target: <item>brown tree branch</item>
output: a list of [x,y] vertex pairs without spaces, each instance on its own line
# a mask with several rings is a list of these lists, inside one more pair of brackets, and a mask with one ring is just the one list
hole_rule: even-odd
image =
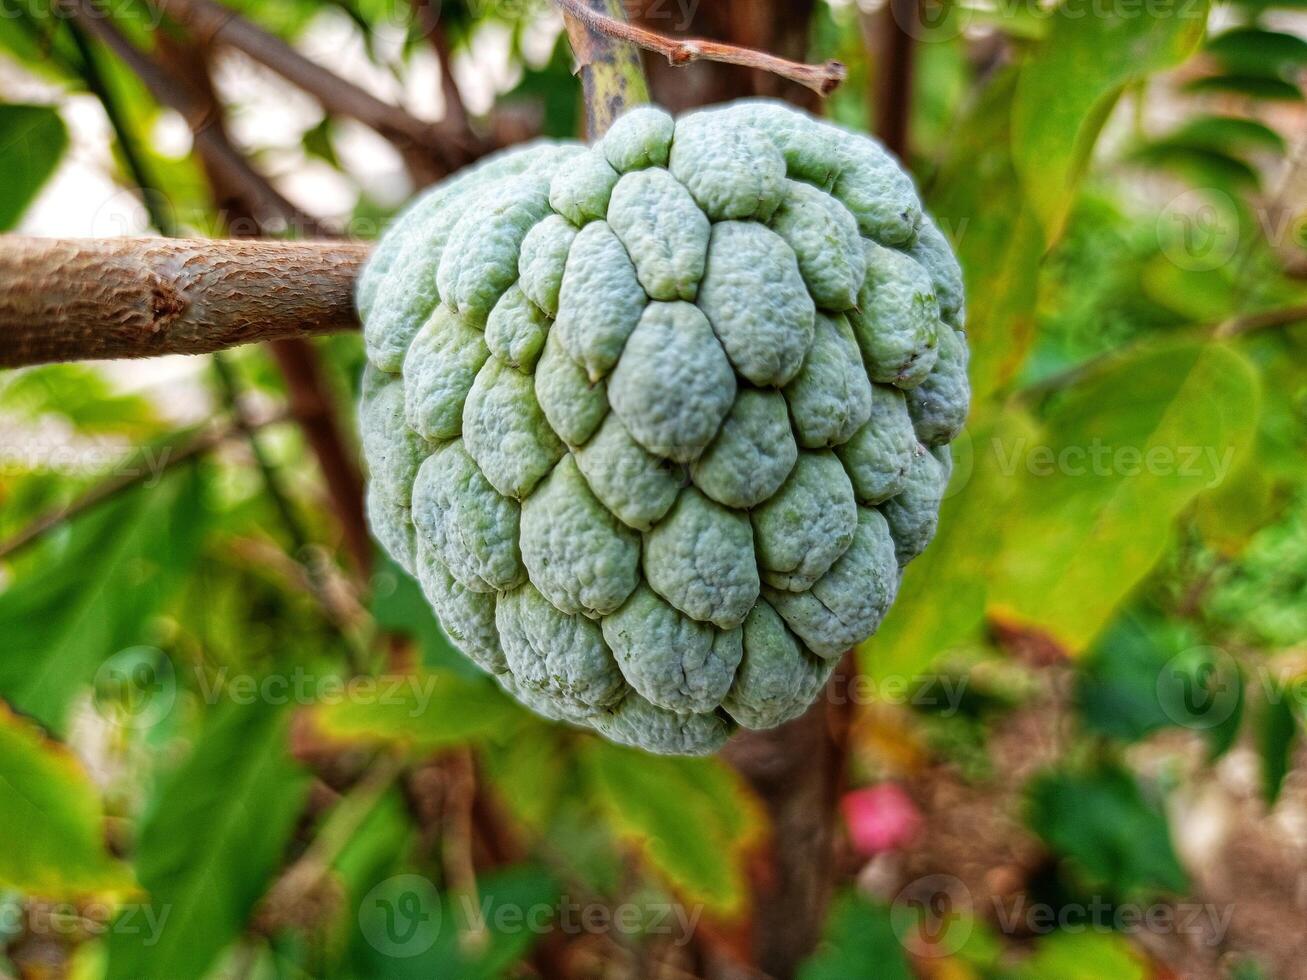
[[452,70],[453,51],[447,35],[440,20],[438,0],[410,0],[417,26],[430,45],[439,62],[441,77],[441,89],[445,109],[444,122],[446,126],[467,130],[469,114]]
[[912,27],[920,22],[918,0],[889,0],[882,12],[880,67],[873,102],[877,109],[877,131],[887,148],[906,163],[909,159],[911,114],[915,66],[915,45]]
[[416,117],[404,109],[384,101],[307,58],[285,42],[214,0],[153,0],[161,11],[191,32],[204,44],[223,45],[240,51],[315,97],[328,112],[349,117],[369,126],[397,147],[416,179],[424,183],[434,182],[479,156],[483,150],[466,129],[429,123]]
[[205,353],[253,342],[358,328],[353,299],[354,283],[369,250],[368,245],[342,242],[226,241],[123,238],[99,240],[60,240],[5,236],[0,243],[0,368],[56,361]]
[[[268,347],[286,383],[290,410],[317,460],[332,507],[342,528],[346,550],[355,570],[365,576],[372,565],[373,547],[364,512],[364,494],[361,474],[339,424],[336,407],[315,348],[303,337],[269,341]],[[200,160],[226,225],[239,238],[256,237],[267,232],[257,213],[257,202],[264,193],[272,191],[264,177],[252,169],[241,180],[225,171],[210,158],[207,144],[199,149]],[[187,86],[195,100],[205,106],[211,127],[221,141],[228,141],[222,109],[212,85],[207,48],[198,43],[182,43],[161,31],[157,38],[160,63],[171,72],[177,84]],[[313,221],[286,202],[289,217],[299,224],[309,224]]]
[[714,61],[762,70],[798,83],[821,95],[828,95],[843,82],[847,75],[847,68],[839,61],[829,61],[820,65],[805,64],[788,60],[767,53],[701,38],[672,38],[654,31],[615,19],[593,9],[583,0],[555,0],[565,13],[593,31],[664,55],[672,65],[681,66],[700,60]]
[[207,161],[206,165],[228,180],[251,188],[253,195],[251,203],[261,223],[293,228],[301,234],[322,236],[327,230],[315,220],[304,216],[257,173],[241,153],[230,144],[221,128],[213,125],[214,120],[208,106],[196,98],[194,93],[178,82],[123,35],[94,0],[64,0],[64,7],[73,14],[84,29],[111,50],[143,83],[157,102],[176,111],[185,118],[192,132],[196,151]]

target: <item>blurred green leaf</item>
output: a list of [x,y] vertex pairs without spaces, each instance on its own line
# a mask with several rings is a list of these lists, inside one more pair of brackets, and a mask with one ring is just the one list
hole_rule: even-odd
[[1287,145],[1283,137],[1273,129],[1258,120],[1226,115],[1202,115],[1187,120],[1165,138],[1185,145],[1216,150],[1261,150],[1276,153],[1283,153]]
[[[1002,523],[994,517],[1003,511],[1016,483],[997,466],[997,456],[987,447],[1017,443],[1036,438],[1039,429],[1020,408],[1012,408],[988,424],[968,432],[953,445],[954,475],[941,512],[938,535],[929,548],[906,568],[896,601],[877,634],[858,647],[861,668],[875,679],[911,679],[927,668],[935,657],[974,634],[983,622],[990,567],[1002,544]],[[947,603],[937,601],[938,595],[949,595]]]
[[547,62],[539,67],[525,65],[521,82],[499,100],[502,105],[538,103],[541,114],[541,135],[568,139],[576,137],[581,131],[581,100],[573,70],[573,57],[564,32],[559,38]]
[[1263,794],[1268,805],[1274,804],[1281,792],[1284,780],[1291,767],[1293,750],[1299,739],[1300,732],[1290,693],[1277,683],[1269,687],[1266,700],[1260,710],[1257,723],[1257,743],[1262,765]]
[[562,729],[527,720],[523,717],[523,733],[518,737],[486,744],[482,751],[486,774],[494,784],[497,794],[511,810],[514,816],[530,830],[543,831],[558,804],[572,769],[572,757],[566,744],[561,737]]
[[688,900],[701,901],[716,911],[728,915],[739,911],[745,895],[743,855],[759,834],[761,817],[756,803],[736,774],[718,760],[654,756],[595,738],[585,741],[580,760],[588,783],[603,812],[617,834],[638,844],[647,860]]
[[0,167],[6,177],[0,185],[0,230],[9,230],[16,226],[24,213],[41,188],[54,172],[68,144],[68,134],[57,110],[48,106],[0,104]]
[[1086,726],[1110,737],[1133,743],[1160,728],[1178,726],[1202,732],[1207,738],[1212,759],[1229,750],[1239,729],[1243,705],[1243,679],[1235,660],[1217,648],[1202,645],[1186,625],[1145,610],[1131,610],[1118,617],[1098,639],[1077,672],[1076,703]]
[[1184,893],[1189,881],[1174,852],[1166,819],[1161,810],[1145,798],[1132,774],[1115,764],[1104,762],[1084,771],[1052,770],[1035,777],[1027,787],[1027,823],[1060,856],[1068,860],[1084,888],[1109,888],[1114,898],[1125,899],[1154,895],[1160,892]]
[[1144,165],[1168,170],[1198,186],[1209,186],[1242,192],[1258,190],[1261,183],[1260,172],[1247,162],[1225,151],[1204,146],[1188,145],[1177,138],[1168,137],[1137,148],[1131,155],[1131,160]]
[[157,408],[149,398],[139,394],[125,394],[117,392],[103,374],[90,365],[73,363],[46,365],[10,374],[0,385],[0,409],[34,420],[51,415],[63,418],[79,432],[91,434],[112,433],[139,439],[158,434],[161,424]]
[[1115,620],[1096,641],[1079,666],[1077,673],[1076,702],[1082,718],[1089,727],[1105,735],[1127,741],[1135,741],[1158,729],[1176,723],[1167,714],[1158,695],[1159,678],[1168,660],[1184,647],[1185,641],[1167,633],[1167,625],[1145,617],[1136,612],[1128,612]]
[[560,905],[559,884],[545,868],[529,864],[506,868],[478,877],[476,895],[439,894],[422,878],[410,874],[389,878],[368,894],[353,919],[358,924],[362,940],[354,943],[354,960],[349,976],[383,980],[493,980],[516,975],[514,967],[553,925]]
[[1303,92],[1294,84],[1277,77],[1247,74],[1219,74],[1197,78],[1185,84],[1185,91],[1197,93],[1207,93],[1230,94],[1271,101],[1302,101]]
[[287,742],[290,712],[258,701],[247,705],[228,702],[210,711],[190,757],[164,781],[140,829],[134,860],[138,878],[149,894],[148,904],[162,922],[157,934],[141,929],[110,929],[107,980],[137,980],[141,977],[201,977],[227,944],[238,936],[278,867],[307,794],[309,777],[289,759]]
[[334,147],[332,140],[333,120],[329,115],[324,115],[320,122],[306,130],[301,139],[304,150],[308,156],[317,158],[337,169],[343,169]]
[[1307,66],[1307,41],[1296,35],[1253,26],[1231,29],[1209,38],[1204,50],[1233,68],[1257,74],[1270,70],[1291,69]]
[[1014,376],[1020,368],[1033,341],[1040,257],[1045,243],[1036,216],[1024,196],[1011,156],[1011,102],[1017,75],[1009,71],[990,84],[948,144],[950,150],[934,180],[929,204],[939,223],[954,244],[965,274],[968,309],[968,341],[971,353],[969,373],[976,402],[980,403]]
[[1126,938],[1109,933],[1093,932],[1057,932],[1039,940],[1034,953],[1019,964],[1010,974],[1011,980],[1100,980],[1109,976],[1115,980],[1145,980],[1153,975],[1144,959],[1135,951]]
[[1012,141],[1015,166],[1022,177],[1026,196],[1039,218],[1048,244],[1060,237],[1076,186],[1089,160],[1094,143],[1117,97],[1126,85],[1156,71],[1178,64],[1197,46],[1205,31],[1207,3],[1144,11],[1124,0],[1114,0],[1088,18],[1081,9],[1063,5],[1055,11],[1047,38],[1033,52],[1021,69],[1012,107]]
[[108,854],[100,798],[84,768],[67,748],[46,738],[36,726],[14,714],[0,702],[0,836],[10,844],[0,850],[0,887],[16,889],[46,899],[66,901],[91,897],[123,897],[136,889],[129,867]]
[[488,677],[467,678],[448,672],[419,671],[413,674],[355,678],[341,694],[316,706],[314,716],[319,728],[330,737],[352,741],[398,743],[424,753],[438,747],[494,736],[508,736],[524,721],[524,713]]
[[1018,484],[1005,520],[1007,536],[990,585],[990,614],[1044,630],[1072,651],[1082,650],[1166,549],[1173,520],[1200,492],[1214,490],[1233,471],[1253,442],[1260,394],[1257,376],[1246,359],[1225,345],[1191,344],[1151,348],[1106,362],[1052,399],[1038,444],[994,445],[1002,466]]
[[66,539],[48,542],[37,567],[29,567],[0,596],[0,632],[7,640],[6,656],[0,659],[0,695],[56,732],[63,728],[68,707],[79,690],[90,683],[98,667],[115,652],[148,639],[148,621],[185,578],[186,569],[194,559],[205,527],[202,486],[196,468],[188,465],[156,486],[140,486],[100,505],[72,522]]
[[371,611],[379,628],[411,637],[421,648],[423,666],[453,673],[468,679],[484,678],[484,673],[455,647],[441,628],[418,583],[388,556],[381,554],[378,558],[372,578],[372,596]]
[[879,980],[911,980],[913,975],[908,966],[903,946],[895,932],[888,907],[871,902],[854,892],[845,892],[835,898],[829,911],[821,945],[816,953],[801,966],[798,975],[799,980],[844,980],[855,977],[875,977]]

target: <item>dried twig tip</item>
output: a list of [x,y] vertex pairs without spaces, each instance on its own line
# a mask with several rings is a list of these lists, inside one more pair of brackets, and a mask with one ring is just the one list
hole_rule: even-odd
[[831,61],[819,66],[790,61],[767,53],[700,38],[677,39],[614,19],[592,9],[582,0],[554,0],[560,8],[593,31],[664,55],[672,65],[682,66],[701,60],[733,64],[765,71],[798,83],[824,96],[829,94],[845,79],[847,72],[843,64]]

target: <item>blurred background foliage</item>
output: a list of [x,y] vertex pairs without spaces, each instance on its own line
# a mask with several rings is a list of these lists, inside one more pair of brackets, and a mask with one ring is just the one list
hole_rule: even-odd
[[[1304,944],[1297,908],[1307,858],[1301,740],[1307,660],[1307,195],[1306,16],[1297,0],[926,4],[745,0],[691,6],[651,1],[629,9],[655,30],[706,34],[797,58],[845,61],[850,79],[821,109],[847,126],[878,129],[888,104],[908,106],[906,159],[966,269],[975,402],[935,544],[908,570],[896,608],[819,710],[841,720],[831,798],[807,799],[802,833],[835,833],[835,854],[788,948],[754,958],[773,893],[775,845],[794,843],[766,782],[724,761],[652,758],[534,718],[506,698],[448,644],[411,579],[349,543],[356,515],[323,453],[323,418],[354,457],[350,418],[362,359],[358,338],[139,365],[61,364],[0,375],[0,691],[1,971],[28,977],[658,977],[775,975],[1035,978],[1300,975]],[[417,188],[481,154],[537,135],[578,136],[579,92],[558,14],[532,0],[226,0],[219,31],[187,21],[203,1],[70,3],[4,0],[0,18],[0,229],[50,234],[342,234],[369,239]],[[674,109],[749,94],[781,96],[817,110],[808,93],[737,68],[649,63],[656,97]],[[277,66],[291,49],[346,81],[297,89]],[[355,91],[410,112],[405,124],[346,98]],[[1171,910],[1171,927],[1141,927],[1128,910]],[[235,38],[289,42],[262,58]],[[823,933],[816,951],[802,939],[805,916]]]

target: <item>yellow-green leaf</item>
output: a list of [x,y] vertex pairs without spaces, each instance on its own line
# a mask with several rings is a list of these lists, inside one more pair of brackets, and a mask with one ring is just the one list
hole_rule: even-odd
[[1003,544],[1001,515],[1016,483],[1003,469],[1001,447],[1033,441],[1039,429],[1024,411],[1015,408],[965,434],[953,444],[954,476],[942,509],[938,534],[926,552],[907,567],[895,604],[878,633],[858,648],[861,668],[876,680],[910,680],[926,669],[935,657],[971,636],[983,622],[990,566]]
[[46,738],[38,728],[0,704],[0,838],[8,843],[0,849],[0,886],[51,899],[71,900],[92,895],[114,897],[131,893],[135,886],[129,868],[109,854],[105,843],[102,806],[97,791],[79,762],[65,747]]
[[686,900],[702,902],[724,916],[740,911],[745,895],[744,860],[748,848],[756,841],[762,826],[761,808],[738,776],[718,760],[654,756],[592,738],[584,743],[580,762],[590,788],[616,834],[637,844],[650,865],[663,875]]
[[989,590],[989,608],[995,616],[1040,628],[1072,650],[1084,649],[1118,605],[1160,558],[1170,538],[1173,521],[1200,493],[1217,489],[1235,470],[1254,438],[1260,398],[1259,381],[1249,361],[1228,347],[1215,344],[1188,344],[1144,350],[1102,365],[1082,381],[1056,396],[1045,417],[1044,431],[1035,442],[1015,442],[1002,448],[1002,465],[1017,483],[1002,528],[1003,551],[995,564]]
[[470,678],[448,672],[423,672],[357,679],[346,691],[316,706],[315,717],[319,728],[330,737],[353,741],[399,743],[421,751],[513,732],[526,717],[487,677]]
[[1012,145],[1015,164],[1023,180],[1026,197],[1038,214],[1048,245],[1060,237],[1075,191],[1104,122],[1123,88],[1131,82],[1178,63],[1197,47],[1203,36],[1207,18],[1207,3],[1181,4],[1146,10],[1127,0],[1111,0],[1088,15],[1080,4],[1065,4],[1054,13],[1049,33],[1022,66],[1012,109]]

